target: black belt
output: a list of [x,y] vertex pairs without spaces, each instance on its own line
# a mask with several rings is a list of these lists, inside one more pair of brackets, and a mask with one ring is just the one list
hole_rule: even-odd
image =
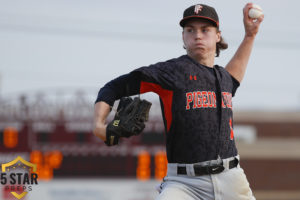
[[[213,163],[205,165],[198,164],[194,164],[193,166],[196,177],[197,176],[212,174],[216,174],[220,173],[225,169],[223,165],[223,161],[221,159],[221,162],[217,163]],[[229,161],[229,169],[231,169],[237,167],[239,160],[236,158],[232,159],[234,160]],[[179,174],[186,175],[187,173],[186,166],[178,166],[177,169],[177,174]]]

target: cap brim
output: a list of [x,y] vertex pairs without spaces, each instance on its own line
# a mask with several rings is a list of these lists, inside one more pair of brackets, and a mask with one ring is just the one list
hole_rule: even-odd
[[184,18],[179,22],[181,23],[179,23],[181,27],[184,27],[187,21],[194,18],[195,19],[200,19],[198,18],[202,19],[205,19],[210,21],[217,27],[219,27],[219,23],[213,19],[208,17],[202,16],[189,16]]

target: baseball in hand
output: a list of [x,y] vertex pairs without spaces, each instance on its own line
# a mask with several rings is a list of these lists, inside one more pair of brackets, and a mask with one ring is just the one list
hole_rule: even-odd
[[255,4],[254,3],[251,9],[250,9],[248,14],[250,18],[256,19],[260,17],[262,15],[263,15],[262,9],[259,5]]

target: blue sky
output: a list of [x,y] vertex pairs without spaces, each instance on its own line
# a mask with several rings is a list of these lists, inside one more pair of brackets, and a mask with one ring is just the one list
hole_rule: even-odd
[[[216,64],[224,66],[230,60],[242,39],[244,34],[242,19],[242,10],[247,1],[242,0],[212,1],[189,1],[173,0],[157,1],[131,0],[127,1],[81,0],[42,0],[0,0],[0,96],[12,98],[22,93],[31,94],[41,91],[48,93],[59,90],[69,92],[78,89],[82,89],[93,96],[108,81],[122,74],[127,73],[136,68],[179,56],[186,53],[182,47],[181,29],[178,23],[182,16],[183,10],[191,5],[198,3],[205,3],[216,8],[220,18],[220,27],[224,38],[229,44],[229,49],[221,53],[221,57],[216,59]],[[281,1],[277,0],[258,0],[254,1],[264,9],[265,19],[258,34],[245,77],[234,99],[234,105],[236,109],[267,110],[300,110],[300,83],[299,79],[300,31],[299,13],[300,1],[292,0]]]

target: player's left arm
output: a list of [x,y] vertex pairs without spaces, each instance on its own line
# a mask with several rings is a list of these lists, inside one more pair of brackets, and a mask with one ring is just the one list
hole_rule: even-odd
[[243,79],[246,69],[250,56],[253,46],[256,35],[258,33],[259,27],[264,17],[263,15],[259,17],[256,21],[253,21],[248,15],[249,10],[251,9],[253,4],[251,3],[247,3],[243,10],[245,34],[244,38],[238,49],[233,57],[225,67],[228,72],[238,81],[241,82]]

